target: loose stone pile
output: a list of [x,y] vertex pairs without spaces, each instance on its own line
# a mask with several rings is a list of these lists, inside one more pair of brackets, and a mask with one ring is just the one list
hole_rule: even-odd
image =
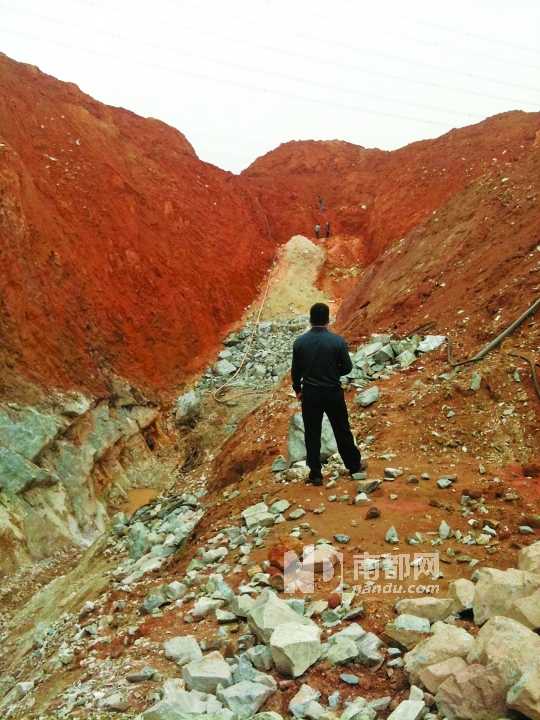
[[[392,720],[501,718],[512,708],[531,718],[540,718],[540,640],[533,630],[540,628],[540,541],[520,551],[519,568],[502,571],[482,567],[471,580],[461,579],[450,584],[448,598],[421,597],[401,600],[396,607],[398,617],[387,625],[385,633],[396,644],[387,648],[382,640],[356,622],[322,640],[323,629],[317,621],[324,601],[282,600],[269,588],[253,592],[261,577],[235,594],[219,574],[211,575],[197,604],[221,619],[223,631],[229,621],[244,622],[240,653],[229,659],[216,649],[205,654],[193,636],[175,637],[165,644],[165,655],[182,667],[182,680],[166,682],[161,701],[140,716],[141,720],[165,720],[170,717],[210,717],[226,720],[282,718],[277,712],[258,712],[279,687],[272,673],[291,678],[299,677],[317,662],[347,667],[340,677],[346,684],[358,684],[359,678],[352,670],[385,662],[390,667],[404,667],[412,684],[409,697],[398,705],[388,717]],[[288,704],[291,716],[313,720],[350,720],[362,718],[376,719],[391,703],[390,696],[369,701],[361,697],[343,705],[338,691],[331,694],[324,705],[319,691],[304,683]],[[255,506],[244,511],[244,520],[251,529],[266,527],[267,509]],[[454,623],[472,611],[475,623],[483,626],[476,637]]]
[[[98,663],[91,654],[101,645],[110,643],[111,628],[121,628],[126,601],[120,600],[114,603],[111,614],[97,614],[103,607],[108,596],[105,592],[97,602],[86,601],[77,613],[64,612],[55,623],[38,623],[34,629],[31,656],[36,670],[29,681],[18,681],[13,677],[5,675],[0,679],[0,717],[7,718],[21,712],[17,717],[28,717],[33,703],[33,693],[50,673],[71,665],[78,653],[85,657],[84,666],[96,674],[87,682],[74,684],[63,695],[63,706],[54,717],[69,718],[75,708],[99,709],[111,711],[123,711],[129,709],[128,694],[125,688],[114,688],[108,692],[103,690],[114,670],[110,660]],[[135,586],[151,573],[157,571],[180,550],[204,515],[204,511],[195,495],[186,494],[169,498],[161,498],[142,508],[129,518],[121,512],[113,518],[111,533],[98,543],[95,551],[109,558],[125,557],[110,574],[111,588],[120,589],[128,598]],[[176,602],[188,592],[185,584],[175,581],[159,588],[151,593],[140,610],[142,614],[151,612],[164,605]],[[128,685],[157,677],[156,671],[151,668],[143,668],[141,677],[136,673],[126,678]],[[125,638],[133,637],[137,630],[136,625],[123,628]],[[54,583],[50,583],[51,592],[54,593]]]
[[402,340],[396,339],[387,334],[373,334],[369,343],[360,346],[352,356],[353,368],[347,377],[353,386],[360,389],[355,398],[356,403],[362,407],[367,407],[379,400],[381,390],[375,385],[365,387],[371,381],[388,378],[393,372],[408,369],[421,355],[438,349],[445,341],[445,336],[413,336]]
[[[322,641],[316,613],[301,599],[282,600],[268,587],[253,598],[249,593],[234,594],[220,575],[212,575],[206,587],[207,598],[219,599],[220,607],[214,606],[212,612],[229,613],[233,619],[248,621],[242,639],[245,649],[231,659],[214,650],[205,654],[193,636],[175,638],[166,642],[165,653],[181,667],[183,680],[165,682],[161,701],[140,716],[141,720],[165,720],[170,717],[193,718],[280,720],[280,713],[258,711],[279,688],[271,672],[287,677],[297,678],[318,662],[350,668],[339,677],[352,686],[360,681],[354,670],[384,662],[390,667],[404,667],[412,683],[409,695],[388,716],[392,720],[501,718],[514,709],[533,719],[540,718],[540,640],[533,630],[540,628],[540,542],[520,551],[519,568],[502,571],[484,568],[474,574],[473,581],[462,579],[451,583],[448,598],[411,598],[400,601],[396,607],[399,616],[386,627],[386,636],[397,644],[386,648],[382,640],[354,622]],[[374,720],[390,706],[390,696],[368,701],[361,697],[343,705],[337,690],[323,704],[320,691],[304,683],[289,702],[289,716],[314,720]],[[265,528],[267,509],[255,506],[244,512],[244,520],[252,527]],[[476,637],[455,624],[458,618],[472,611],[475,622],[483,626]]]
[[[386,634],[400,644],[411,649],[404,657],[404,665],[411,682],[421,684],[433,697],[439,713],[449,719],[501,718],[513,709],[534,720],[540,719],[540,639],[534,631],[540,629],[540,541],[519,551],[518,569],[501,570],[481,567],[473,576],[473,582],[463,578],[450,584],[448,598],[418,598],[402,600],[396,606],[399,617],[387,625]],[[475,624],[482,626],[476,637],[454,624],[461,615],[467,616],[472,611]]]
[[128,549],[129,558],[120,564],[114,573],[115,578],[121,580],[124,585],[129,585],[147,573],[159,569],[166,559],[177,552],[184,544],[204,515],[204,511],[199,504],[199,499],[194,495],[186,494],[175,498],[145,506],[135,513],[130,519],[123,513],[118,513],[113,519],[113,531],[121,540],[121,544]]
[[[540,719],[540,595],[540,541],[522,549],[517,568],[504,571],[483,567],[474,571],[472,578],[450,582],[448,597],[404,598],[396,604],[397,617],[386,625],[384,638],[365,630],[359,621],[364,608],[355,601],[355,591],[344,585],[339,595],[340,605],[330,607],[328,600],[312,598],[309,594],[281,599],[270,559],[254,564],[251,553],[264,545],[271,526],[304,516],[301,508],[292,509],[287,499],[247,506],[236,523],[223,528],[198,549],[181,579],[153,587],[140,604],[140,617],[173,612],[194,628],[203,620],[213,618],[217,625],[214,637],[200,641],[191,633],[170,637],[159,646],[141,637],[137,642],[162,656],[176,668],[177,676],[165,680],[151,663],[125,671],[125,677],[110,681],[118,671],[110,660],[100,663],[88,656],[84,663],[92,678],[66,690],[57,718],[68,718],[77,707],[89,712],[123,712],[132,717],[132,689],[139,683],[156,683],[156,688],[146,696],[150,707],[139,715],[139,720],[245,720],[280,720],[281,714],[261,709],[274,695],[318,664],[340,668],[340,680],[346,685],[357,686],[368,667],[404,668],[412,685],[408,698],[397,704],[391,697],[346,699],[337,689],[325,698],[305,681],[288,703],[289,716],[311,720],[373,720],[386,715],[392,702],[391,720],[502,718],[514,709],[535,720]],[[153,501],[129,518],[117,515],[106,552],[129,555],[112,574],[113,586],[128,592],[181,547],[204,513],[195,495]],[[65,616],[53,627],[36,627],[34,655],[44,667],[25,681],[3,678],[5,696],[0,709],[7,718],[29,702],[48,669],[71,665],[76,654],[107,641],[107,632],[121,617],[126,602],[116,600],[111,615],[97,614],[101,602],[85,602],[76,616]],[[330,541],[318,537],[311,560],[304,558],[303,568],[320,574],[335,550]],[[470,618],[482,628],[476,637],[456,623],[461,618]],[[402,467],[387,467],[382,483],[404,475]],[[443,522],[439,529],[439,540],[451,537],[452,529]],[[235,590],[224,578],[247,575]],[[297,536],[311,532],[308,523],[299,523]],[[136,626],[125,628],[126,637],[138,631]],[[470,498],[463,507],[465,515],[471,511]]]
[[219,354],[217,362],[204,373],[198,387],[203,390],[220,386],[237,371],[244,360],[242,370],[233,382],[244,387],[260,388],[275,385],[290,369],[292,346],[295,338],[308,327],[309,322],[307,316],[299,316],[289,320],[263,321],[257,326],[251,323],[246,325],[239,331],[231,334],[224,340],[224,347]]
[[[203,717],[211,706],[213,718],[227,720],[240,720],[244,718],[282,718],[278,713],[257,713],[267,699],[277,691],[279,685],[268,670],[290,678],[298,677],[320,660],[335,665],[343,665],[354,661],[367,667],[384,661],[380,651],[384,642],[355,623],[333,635],[325,642],[321,642],[321,629],[313,618],[314,608],[309,608],[303,600],[282,600],[268,587],[253,598],[246,593],[235,595],[220,575],[211,575],[206,588],[219,603],[220,607],[214,606],[213,612],[230,615],[233,621],[246,623],[240,639],[244,649],[233,658],[226,658],[216,649],[204,655],[199,644],[193,636],[181,636],[165,642],[165,655],[182,668],[183,683],[170,681],[164,685],[162,700],[140,716],[141,720],[165,720],[177,713],[184,713],[188,716]],[[321,718],[331,707],[336,708],[340,705],[339,693],[334,693],[328,709],[319,703],[320,693],[306,685],[302,685],[301,690],[291,699],[289,707],[294,717]],[[376,718],[376,708],[382,709],[388,705],[390,697],[370,702],[362,701],[361,705],[372,710],[369,717]],[[356,676],[350,675],[350,685],[358,681]],[[349,709],[345,718],[356,717]],[[354,702],[355,710],[360,708],[359,700]],[[228,617],[222,622],[232,622]]]
[[[179,397],[176,404],[176,419],[182,425],[196,420],[200,412],[200,392],[221,386],[230,379],[232,387],[238,387],[260,389],[274,387],[290,370],[293,341],[298,335],[308,329],[309,323],[307,316],[299,316],[289,320],[261,322],[258,326],[251,324],[228,336],[215,364],[206,370],[196,388]],[[344,380],[361,389],[370,381],[388,377],[392,372],[408,368],[423,354],[438,349],[445,340],[445,336],[415,336],[401,340],[386,334],[373,334],[370,342],[359,346],[351,356],[354,368]],[[379,387],[373,386],[358,394],[356,400],[359,405],[366,407],[379,399]]]

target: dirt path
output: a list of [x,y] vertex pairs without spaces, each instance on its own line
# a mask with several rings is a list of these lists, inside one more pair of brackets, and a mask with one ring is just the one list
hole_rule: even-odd
[[[223,572],[234,592],[263,570],[279,582],[275,559],[284,548],[295,549],[326,537],[342,554],[342,577],[347,589],[356,588],[355,606],[363,605],[362,627],[384,638],[386,623],[394,617],[395,600],[428,593],[444,598],[451,580],[470,577],[478,566],[505,568],[515,565],[518,549],[538,539],[540,504],[537,487],[537,467],[529,463],[536,440],[533,390],[514,380],[503,354],[494,354],[474,368],[483,378],[480,390],[470,390],[470,368],[447,380],[441,379],[448,365],[443,351],[424,356],[408,369],[377,381],[382,394],[376,404],[364,409],[355,404],[353,389],[347,394],[352,428],[368,462],[368,479],[382,479],[388,466],[402,469],[396,480],[386,480],[363,501],[356,503],[357,484],[339,472],[337,461],[325,469],[325,487],[305,486],[299,469],[275,474],[270,467],[278,455],[286,454],[288,421],[299,406],[284,380],[263,393],[236,388],[220,404],[207,392],[199,424],[182,432],[181,442],[191,446],[174,488],[175,494],[208,489],[201,501],[207,511],[182,554],[128,589],[106,579],[123,556],[106,548],[103,537],[70,577],[69,607],[55,608],[53,586],[48,602],[39,607],[31,620],[53,622],[63,609],[78,612],[86,599],[98,600],[98,607],[83,624],[100,623],[101,637],[78,642],[73,662],[66,668],[56,666],[36,688],[36,704],[29,715],[24,709],[14,717],[26,720],[61,704],[62,694],[78,683],[90,704],[69,717],[87,717],[87,708],[95,705],[94,694],[126,687],[125,675],[134,668],[152,665],[166,678],[178,678],[178,670],[162,656],[162,643],[173,636],[193,633],[209,649],[216,647],[226,654],[235,653],[243,625],[236,623],[225,639],[214,614],[194,623],[189,617],[200,589],[183,602],[146,616],[140,612],[144,598],[167,582],[182,580],[193,563],[200,563],[201,552],[216,548],[227,528],[242,525],[241,513],[254,503],[290,502],[283,521],[274,525],[244,561],[235,548],[228,559],[238,565]],[[330,299],[316,288],[326,252],[304,237],[294,236],[283,249],[272,271],[263,316],[264,321],[306,314],[312,301]],[[353,665],[359,683],[351,688],[341,677],[342,668],[318,664],[296,681],[286,681],[265,708],[286,713],[289,700],[304,682],[320,691],[325,699],[338,687],[343,698],[391,696],[394,706],[408,694],[408,681],[402,669],[381,664],[369,669]],[[358,561],[366,554],[398,563],[406,557],[403,582],[387,582],[385,574],[372,581],[358,573]],[[437,554],[440,573],[409,578],[412,561]],[[463,544],[459,538],[486,528],[496,528],[496,537],[487,536],[488,544]],[[130,691],[129,718],[149,705],[144,692]],[[334,588],[317,581],[312,597],[331,601]],[[4,630],[5,647],[29,627],[22,623]],[[17,678],[34,677],[33,659],[27,652]],[[253,321],[267,286],[248,310],[245,321]],[[446,475],[457,476],[450,488],[439,488],[436,479]],[[455,620],[473,634],[478,630],[469,617]],[[443,521],[458,535],[441,538],[440,529]],[[399,542],[390,545],[384,537],[393,526]],[[534,529],[531,535],[520,534],[519,527],[530,522]],[[12,671],[10,654],[4,652],[5,665]],[[18,616],[27,622],[28,606]],[[290,517],[300,507],[305,514]],[[380,513],[366,516],[374,506]],[[150,681],[144,691],[156,690]],[[299,590],[296,599],[306,599]]]
[[[326,259],[326,251],[321,245],[317,245],[307,238],[301,235],[295,235],[281,248],[273,268],[270,273],[269,288],[261,318],[263,320],[279,319],[308,314],[310,306],[316,302],[324,302],[330,303],[334,301],[317,287],[317,281]],[[258,311],[262,297],[262,293],[248,310],[248,319],[254,319]]]
[[[326,249],[301,235],[295,235],[282,247],[268,276],[261,288],[258,296],[248,308],[238,328],[255,321],[263,304],[260,320],[267,321],[292,319],[298,316],[307,316],[311,305],[316,302],[326,302],[332,306],[336,301],[317,286],[327,258]],[[247,416],[269,400],[271,393],[231,387],[220,398],[218,403],[210,392],[206,395],[200,421],[192,435],[194,450],[199,462],[204,457],[218,453],[220,447],[231,438]]]

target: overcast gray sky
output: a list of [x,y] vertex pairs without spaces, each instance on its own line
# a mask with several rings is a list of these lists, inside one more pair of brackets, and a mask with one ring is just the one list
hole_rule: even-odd
[[161,119],[183,131],[201,158],[236,173],[276,145],[292,139],[340,139],[366,146],[392,149],[419,139],[438,136],[452,128],[470,124],[509,109],[540,110],[540,3],[536,0],[454,0],[450,3],[422,0],[367,2],[359,0],[48,0],[0,0],[0,50],[17,60],[32,63],[60,79],[71,81],[100,101]]

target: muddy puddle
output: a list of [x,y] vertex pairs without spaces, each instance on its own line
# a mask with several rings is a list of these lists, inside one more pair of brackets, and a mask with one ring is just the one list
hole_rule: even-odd
[[158,495],[160,491],[154,488],[133,488],[127,492],[127,498],[122,508],[122,511],[129,515],[133,514],[137,510],[151,501]]

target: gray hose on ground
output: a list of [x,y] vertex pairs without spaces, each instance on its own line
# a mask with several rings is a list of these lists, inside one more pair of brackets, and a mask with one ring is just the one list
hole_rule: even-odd
[[405,338],[410,337],[414,335],[421,334],[421,335],[426,333],[424,332],[432,328],[436,325],[435,321],[430,321],[416,327],[410,331],[404,336]]
[[501,344],[503,340],[514,332],[524,321],[535,313],[540,307],[540,296],[531,306],[502,332],[481,349],[477,354],[470,358],[459,361],[455,361],[452,354],[452,344],[450,336],[447,341],[448,361],[452,367],[457,367],[476,362],[482,359],[492,350]]
[[251,346],[255,336],[258,331],[262,313],[265,306],[272,278],[272,272],[270,269],[267,279],[263,295],[253,328],[247,343],[240,365],[236,370],[222,385],[212,392],[213,399],[218,403],[223,404],[227,404],[227,401],[222,399],[224,393],[234,380],[240,373],[248,357]]

